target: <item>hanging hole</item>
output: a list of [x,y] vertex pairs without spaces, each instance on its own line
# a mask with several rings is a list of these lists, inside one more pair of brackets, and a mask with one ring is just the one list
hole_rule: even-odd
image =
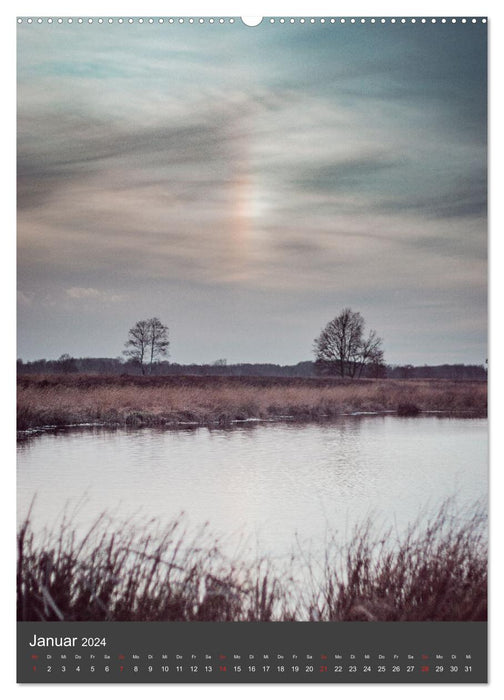
[[242,22],[247,26],[252,27],[258,26],[261,22],[263,18],[261,17],[241,17]]

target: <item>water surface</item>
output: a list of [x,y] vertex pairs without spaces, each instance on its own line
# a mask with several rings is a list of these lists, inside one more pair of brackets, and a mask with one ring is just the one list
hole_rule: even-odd
[[331,531],[346,540],[354,524],[370,516],[377,527],[391,526],[401,531],[420,514],[436,508],[444,499],[455,496],[460,509],[487,495],[487,422],[482,419],[453,419],[433,417],[345,417],[331,423],[300,424],[262,424],[225,430],[201,428],[189,431],[125,430],[95,430],[43,435],[20,444],[18,452],[18,517],[22,521],[34,496],[33,523],[36,530],[59,523],[62,513],[77,508],[74,521],[79,528],[87,528],[103,510],[119,517],[157,517],[167,522],[184,511],[190,527],[208,521],[212,533],[225,536],[227,548],[236,548],[239,534],[257,554],[284,555],[298,542],[319,546]]

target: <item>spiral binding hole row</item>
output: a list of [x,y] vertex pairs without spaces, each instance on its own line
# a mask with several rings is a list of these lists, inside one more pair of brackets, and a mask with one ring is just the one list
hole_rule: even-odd
[[[157,18],[131,18],[113,17],[105,18],[84,18],[80,17],[56,18],[49,17],[43,18],[24,18],[18,17],[16,23],[37,24],[115,24],[184,24],[235,24],[239,18],[215,18],[211,17],[187,18],[165,18],[161,17]],[[315,18],[292,17],[288,18],[282,17],[278,18],[265,18],[271,24],[306,24],[310,25],[317,24],[387,24],[434,24],[439,23],[444,24],[453,23],[470,24],[487,23],[487,18],[396,18],[392,17],[370,18],[327,18],[323,17]]]

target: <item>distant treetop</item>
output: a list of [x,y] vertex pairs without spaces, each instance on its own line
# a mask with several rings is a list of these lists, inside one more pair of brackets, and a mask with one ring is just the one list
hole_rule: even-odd
[[151,374],[155,362],[162,357],[168,355],[169,340],[168,339],[168,327],[164,325],[156,316],[150,319],[139,321],[130,329],[123,354],[141,366],[142,375],[146,373],[146,367]]
[[317,371],[321,374],[338,375],[342,377],[360,377],[365,367],[372,365],[376,367],[376,376],[380,376],[381,370],[384,366],[384,360],[382,346],[382,340],[373,329],[364,338],[364,320],[361,314],[353,311],[349,308],[345,308],[339,315],[329,322],[314,341],[315,363]]

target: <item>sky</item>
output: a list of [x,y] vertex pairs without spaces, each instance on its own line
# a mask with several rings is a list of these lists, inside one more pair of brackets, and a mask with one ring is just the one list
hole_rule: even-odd
[[235,23],[94,24],[22,24],[18,26],[18,356],[28,361],[39,357],[120,357],[130,328],[137,320],[157,316],[170,328],[170,361],[182,363],[215,361],[292,363],[313,358],[313,338],[346,306],[358,311],[383,340],[387,364],[483,363],[487,357],[486,104],[486,24],[313,24],[282,25],[264,20],[257,28],[246,27],[237,19]]

